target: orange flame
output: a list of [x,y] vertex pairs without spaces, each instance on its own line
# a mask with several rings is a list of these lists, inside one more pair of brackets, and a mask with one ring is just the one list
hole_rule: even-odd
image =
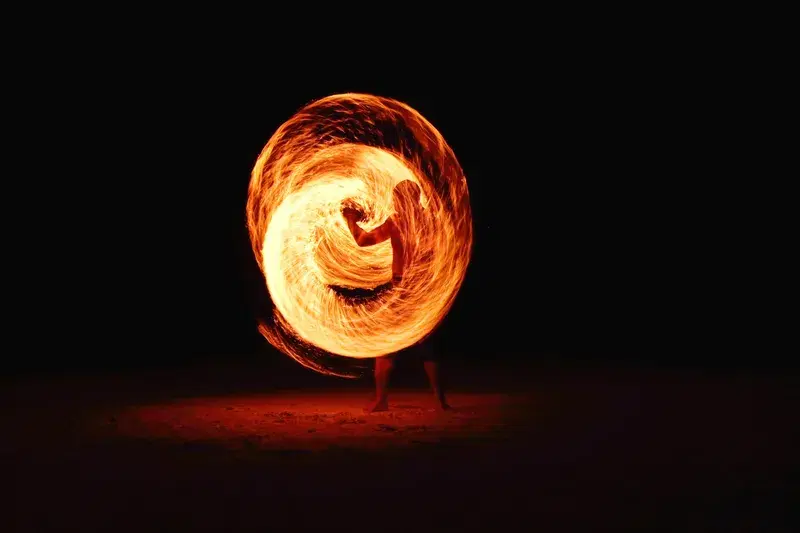
[[[396,100],[364,94],[339,94],[306,105],[279,128],[264,147],[252,171],[247,204],[247,222],[253,247],[275,309],[272,323],[261,323],[259,329],[271,344],[305,366],[325,374],[353,377],[357,372],[333,368],[333,359],[350,358],[357,360],[377,357],[406,348],[427,337],[447,314],[464,279],[472,248],[472,222],[467,183],[457,159],[439,132],[414,109]],[[402,281],[387,290],[372,293],[368,291],[392,280],[392,248],[390,242],[359,248],[342,215],[343,204],[358,206],[366,215],[359,224],[365,231],[374,229],[394,214],[393,191],[396,184],[409,179],[420,186],[422,208],[405,228],[403,238],[409,251]],[[349,298],[334,290],[338,287],[367,291],[369,298]]]

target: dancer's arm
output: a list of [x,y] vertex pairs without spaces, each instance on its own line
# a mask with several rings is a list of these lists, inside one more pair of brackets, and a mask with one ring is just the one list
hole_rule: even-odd
[[387,219],[381,226],[369,232],[362,229],[356,222],[364,215],[355,209],[347,207],[343,210],[343,214],[348,224],[348,226],[358,246],[362,247],[371,246],[382,242],[390,238],[393,225],[391,218]]

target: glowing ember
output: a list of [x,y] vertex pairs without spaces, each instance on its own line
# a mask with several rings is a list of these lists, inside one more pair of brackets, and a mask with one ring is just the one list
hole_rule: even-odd
[[[270,343],[300,363],[322,373],[345,376],[357,375],[358,360],[377,357],[409,347],[429,335],[447,314],[462,283],[472,250],[472,224],[467,183],[458,161],[440,133],[416,111],[399,101],[363,94],[334,95],[307,105],[280,127],[265,146],[252,171],[247,208],[248,224],[252,244],[275,308],[273,320],[259,327]],[[358,246],[341,211],[348,206],[365,213],[359,224],[367,232],[378,227],[394,215],[404,245],[402,280],[391,285],[393,250],[389,240],[370,246]],[[421,200],[412,208],[394,193],[395,186],[406,179],[420,185]],[[344,360],[357,362],[339,369]]]

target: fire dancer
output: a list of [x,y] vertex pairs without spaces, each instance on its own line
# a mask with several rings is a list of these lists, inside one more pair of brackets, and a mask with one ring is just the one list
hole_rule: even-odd
[[[417,184],[409,180],[405,180],[396,185],[393,191],[394,213],[379,227],[367,233],[356,223],[364,218],[364,214],[356,208],[349,206],[343,209],[343,215],[357,244],[362,247],[375,245],[390,239],[393,253],[391,286],[397,286],[403,283],[403,275],[415,253],[412,239],[405,237],[413,234],[414,226],[421,220],[422,208],[420,201],[421,191]],[[397,355],[401,353],[412,353],[422,361],[432,389],[440,408],[445,410],[449,408],[441,382],[439,356],[430,346],[418,344],[406,350],[376,358],[375,371],[376,399],[365,408],[366,412],[388,411],[388,383]]]

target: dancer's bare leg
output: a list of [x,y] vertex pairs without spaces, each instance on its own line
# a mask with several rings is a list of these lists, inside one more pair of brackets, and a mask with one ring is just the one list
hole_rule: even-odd
[[431,387],[439,405],[442,410],[448,410],[451,408],[447,402],[441,379],[439,361],[431,360],[426,360],[424,363],[424,367],[430,383]]
[[365,408],[365,411],[369,413],[373,412],[388,411],[388,390],[389,378],[394,365],[394,355],[387,355],[389,356],[380,357],[375,360],[375,373],[376,399]]

